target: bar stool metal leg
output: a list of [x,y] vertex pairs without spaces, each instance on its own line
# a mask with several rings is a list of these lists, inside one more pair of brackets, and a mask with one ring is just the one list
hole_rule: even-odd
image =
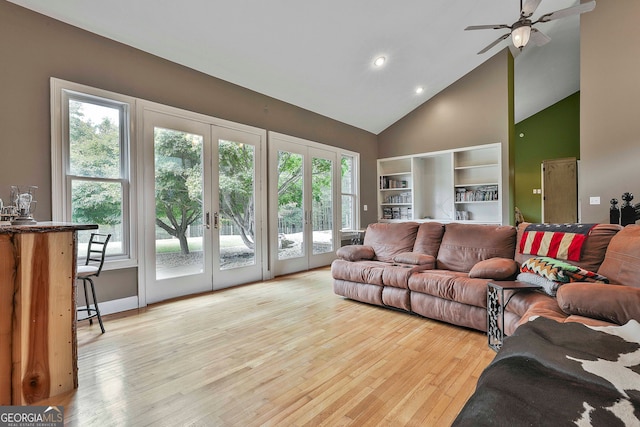
[[[83,283],[84,295],[85,296],[86,308],[78,310],[86,311],[88,317],[81,319],[77,319],[80,321],[85,320],[89,320],[90,325],[93,325],[93,318],[97,317],[102,333],[105,333],[105,328],[104,328],[99,308],[95,291],[95,287],[93,282],[91,278],[87,277],[81,279]],[[89,282],[89,286],[91,290],[91,300],[89,297],[89,293],[87,289],[87,282]],[[91,306],[93,303],[93,309]]]
[[102,333],[105,333],[105,329],[103,325],[99,308],[96,296],[94,284],[92,279],[90,278],[86,278],[90,283],[90,287],[91,289],[94,307],[95,311]]

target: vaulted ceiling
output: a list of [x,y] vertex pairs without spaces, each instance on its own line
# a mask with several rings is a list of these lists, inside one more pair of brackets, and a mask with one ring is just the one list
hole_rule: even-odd
[[[467,25],[512,23],[518,19],[520,4],[517,0],[404,0],[397,2],[382,0],[331,0],[315,1],[275,0],[191,0],[187,1],[131,0],[90,1],[84,0],[8,0],[14,3],[59,20],[230,82],[377,134],[396,121],[475,68],[510,43],[509,38],[484,55],[476,54],[507,30],[463,31]],[[553,41],[541,47],[529,46],[515,59],[515,113],[517,122],[579,90],[579,17],[575,16],[538,25]],[[543,0],[534,17],[577,4],[579,0]],[[387,58],[383,67],[374,67],[373,60],[380,56]],[[414,92],[417,87],[425,88],[421,95]]]

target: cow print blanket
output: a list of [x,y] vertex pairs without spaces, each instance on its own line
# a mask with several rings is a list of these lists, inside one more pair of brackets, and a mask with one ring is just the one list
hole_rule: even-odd
[[513,335],[505,340],[504,345],[494,360],[485,370],[480,377],[475,391],[454,422],[455,426],[640,426],[640,324],[633,319],[624,326],[590,327],[577,323],[560,323],[540,317],[519,327]]

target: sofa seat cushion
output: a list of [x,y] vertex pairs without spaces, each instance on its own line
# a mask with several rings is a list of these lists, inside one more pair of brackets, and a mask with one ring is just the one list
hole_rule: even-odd
[[512,226],[504,226],[453,223],[445,225],[445,232],[438,252],[436,268],[464,272],[469,272],[478,262],[495,257],[508,258],[513,259],[515,251],[516,229]]
[[518,291],[507,290],[505,293],[505,298],[509,301],[504,310],[516,314],[520,317],[524,316],[529,309],[529,308],[538,304],[545,305],[557,306],[557,300],[541,291],[529,290],[516,290]]
[[555,300],[551,299],[552,300],[540,300],[529,307],[520,320],[519,325],[523,324],[535,318],[540,316],[557,321],[562,323],[568,317],[558,306]]
[[509,302],[505,308],[505,311],[516,314],[520,317],[524,316],[527,311],[532,307],[537,306],[543,306],[556,307],[556,311],[560,311],[557,300],[541,291],[537,291],[526,289],[522,290],[512,291],[505,291],[505,297]]
[[418,265],[400,264],[396,263],[385,267],[382,274],[382,281],[383,285],[398,288],[408,289],[408,281],[411,275],[417,272],[427,269],[423,266]]
[[625,227],[612,238],[609,245],[603,262],[597,273],[605,276],[613,283],[640,288],[640,225],[631,224]]
[[366,231],[363,245],[372,247],[375,253],[374,260],[386,262],[392,262],[395,255],[412,251],[414,245],[419,224],[414,222],[402,222],[400,223],[377,223],[369,224]]
[[435,268],[435,258],[434,256],[411,252],[407,252],[394,256],[394,263],[405,264],[419,265],[426,269],[431,269]]
[[457,272],[442,270],[431,270],[423,272],[418,272],[411,275],[408,282],[409,289],[412,291],[430,295],[440,298],[472,306],[486,308],[486,292],[488,280],[484,279],[479,279],[469,278],[466,273]]
[[377,261],[362,261],[354,262],[337,259],[331,263],[331,272],[333,278],[352,282],[363,283],[381,286],[383,285],[382,275],[384,270],[390,264]]

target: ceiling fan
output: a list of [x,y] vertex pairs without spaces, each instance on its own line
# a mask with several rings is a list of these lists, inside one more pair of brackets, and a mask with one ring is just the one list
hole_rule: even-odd
[[537,46],[541,46],[552,40],[546,35],[536,28],[533,28],[535,24],[548,22],[554,20],[591,11],[595,8],[596,1],[594,0],[550,13],[544,14],[534,21],[530,19],[535,12],[542,0],[528,0],[524,3],[520,0],[520,18],[512,25],[501,24],[493,25],[485,25],[469,26],[464,30],[501,29],[510,29],[509,33],[503,35],[477,53],[482,54],[486,52],[502,41],[511,36],[514,46],[521,51],[527,44],[530,40]]

